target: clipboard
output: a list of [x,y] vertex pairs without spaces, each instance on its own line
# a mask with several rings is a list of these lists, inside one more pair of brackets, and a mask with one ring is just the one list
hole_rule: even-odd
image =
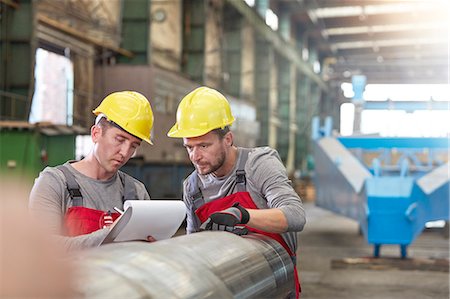
[[132,213],[132,208],[129,208],[120,216],[116,220],[110,228],[110,230],[106,237],[104,239],[100,244],[101,245],[110,243],[114,242],[115,239],[127,224],[129,221],[131,217]]
[[186,215],[186,207],[183,201],[179,200],[127,200],[124,204],[124,212],[115,222],[111,227],[110,231],[101,244],[106,244],[114,242],[130,241],[135,240],[147,240],[147,236],[151,236],[158,240],[168,239],[174,235],[180,226]]

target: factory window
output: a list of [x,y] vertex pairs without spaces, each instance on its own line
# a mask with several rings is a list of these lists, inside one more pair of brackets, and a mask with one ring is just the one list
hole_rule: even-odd
[[409,112],[401,110],[363,110],[361,117],[361,133],[366,134],[379,134],[380,136],[393,137],[445,137],[450,136],[450,129],[447,125],[450,118],[450,112],[446,110],[418,110],[413,112]]
[[[76,135],[75,154],[75,158],[76,160],[80,160],[87,156],[89,154],[93,147],[94,143],[93,143],[91,135],[78,135],[77,137]],[[136,152],[133,153],[132,157],[136,157]]]
[[350,103],[345,103],[341,105],[340,112],[340,121],[341,119],[340,128],[340,134],[343,136],[348,136],[353,134],[353,127],[355,107],[354,104]]
[[[447,125],[450,118],[449,86],[442,84],[420,84],[416,85],[410,84],[370,84],[365,87],[363,95],[364,100],[355,104],[360,108],[356,109],[354,103],[344,103],[341,107],[341,120],[340,129],[341,135],[346,136],[353,134],[353,126],[356,118],[359,122],[360,132],[357,133],[394,137],[443,137],[450,136],[450,129]],[[341,86],[345,97],[350,98],[354,97],[351,83],[345,83]]]
[[73,69],[73,65],[70,59],[66,56],[54,53],[38,47],[36,53],[35,76],[35,90],[33,96],[29,122],[33,123],[40,122],[50,122],[56,124],[72,125],[73,117],[73,84],[74,80]]
[[80,160],[88,155],[91,150],[93,146],[93,144],[92,139],[90,135],[78,135],[76,138],[75,152],[75,156],[76,160]]
[[315,61],[314,61],[313,65],[313,69],[316,74],[319,74],[321,70],[321,66],[319,61],[317,60]]
[[278,29],[278,16],[270,9],[269,8],[266,12],[265,19],[266,24],[270,27],[273,29],[271,30],[277,31]]
[[255,0],[245,0],[246,4],[251,7],[254,7],[255,5]]

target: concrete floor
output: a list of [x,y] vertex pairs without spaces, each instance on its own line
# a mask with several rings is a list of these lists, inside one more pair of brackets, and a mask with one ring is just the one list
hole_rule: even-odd
[[[435,298],[449,299],[449,273],[444,272],[417,270],[400,270],[392,269],[388,270],[370,269],[364,270],[352,268],[340,269],[332,269],[331,264],[332,260],[346,258],[371,257],[373,253],[373,246],[368,245],[364,237],[358,234],[358,226],[355,221],[332,213],[314,206],[314,203],[306,202],[305,206],[307,213],[307,224],[300,234],[298,258],[298,266],[302,288],[301,299],[337,299],[341,298],[350,299],[356,298],[373,299],[377,298],[390,299],[399,298],[418,299]],[[408,257],[413,259],[432,258],[449,258],[449,240],[443,236],[442,230],[425,230],[408,249]],[[386,246],[381,248],[381,257],[400,257],[400,252],[399,246]]]

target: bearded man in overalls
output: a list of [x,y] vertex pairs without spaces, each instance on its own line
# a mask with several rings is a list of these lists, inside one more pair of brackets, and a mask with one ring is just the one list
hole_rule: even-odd
[[[195,170],[183,183],[183,199],[187,207],[187,233],[193,233],[202,230],[221,230],[242,235],[248,232],[266,235],[278,241],[287,251],[296,265],[297,237],[296,233],[302,230],[306,221],[304,208],[301,200],[292,187],[286,171],[276,150],[268,147],[250,148],[236,147],[233,142],[233,135],[229,127],[235,121],[228,101],[219,91],[206,87],[199,87],[184,97],[178,107],[175,124],[168,133],[168,137],[181,138]],[[300,291],[297,269],[295,267],[296,287],[295,294],[298,298]]]

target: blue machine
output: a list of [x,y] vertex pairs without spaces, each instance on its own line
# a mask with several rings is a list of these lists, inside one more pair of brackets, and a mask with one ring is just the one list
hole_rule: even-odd
[[386,138],[365,136],[355,137],[330,137],[331,128],[329,119],[323,128],[318,127],[319,122],[316,118],[313,122],[314,156],[316,166],[314,180],[316,188],[316,205],[358,221],[363,234],[369,243],[374,245],[374,256],[378,258],[382,244],[399,244],[402,258],[407,257],[407,248],[424,229],[427,221],[449,220],[449,191],[450,185],[448,156],[449,142],[448,138]]

